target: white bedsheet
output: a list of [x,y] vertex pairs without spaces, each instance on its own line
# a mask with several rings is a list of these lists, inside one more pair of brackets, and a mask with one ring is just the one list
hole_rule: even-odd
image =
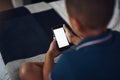
[[5,65],[2,58],[1,53],[0,54],[0,80],[10,80],[9,76],[6,69]]
[[31,5],[27,5],[25,6],[31,13],[35,13],[45,11],[53,8],[49,5],[47,4],[49,3],[43,2],[39,2],[41,3],[36,3]]

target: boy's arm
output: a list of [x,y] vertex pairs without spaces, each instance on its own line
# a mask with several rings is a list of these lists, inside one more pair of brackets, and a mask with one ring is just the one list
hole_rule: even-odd
[[61,54],[61,53],[58,49],[57,42],[56,44],[56,39],[54,39],[51,44],[48,51],[47,52],[45,58],[45,60],[43,68],[43,80],[50,80],[50,76],[49,78],[52,68],[53,70],[54,64],[54,58]]
[[45,61],[43,68],[43,80],[50,80],[50,76],[49,78],[50,74],[50,73],[54,66],[54,59],[50,54],[49,52],[46,54]]

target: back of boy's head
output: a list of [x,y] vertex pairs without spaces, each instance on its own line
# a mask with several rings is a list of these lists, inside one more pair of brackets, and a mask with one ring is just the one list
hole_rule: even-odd
[[110,20],[113,14],[114,7],[115,3],[115,0],[66,0],[66,5],[69,16],[72,17],[76,18],[83,26],[91,29],[99,29],[106,28],[108,23],[109,23]]

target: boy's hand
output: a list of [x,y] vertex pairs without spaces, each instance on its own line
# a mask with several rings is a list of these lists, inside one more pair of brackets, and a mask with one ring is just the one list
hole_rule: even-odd
[[55,37],[51,43],[46,55],[48,55],[54,58],[60,55],[61,53],[61,52],[58,47],[57,44]]
[[82,39],[79,37],[75,35],[64,25],[63,26],[66,32],[66,34],[68,38],[69,42],[75,45],[78,45]]

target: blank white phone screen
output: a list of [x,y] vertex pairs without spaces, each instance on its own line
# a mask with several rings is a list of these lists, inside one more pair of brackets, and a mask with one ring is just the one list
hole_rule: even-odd
[[56,29],[53,30],[53,31],[57,41],[59,49],[60,48],[70,45],[69,44],[69,42],[68,41],[65,33],[63,27]]

